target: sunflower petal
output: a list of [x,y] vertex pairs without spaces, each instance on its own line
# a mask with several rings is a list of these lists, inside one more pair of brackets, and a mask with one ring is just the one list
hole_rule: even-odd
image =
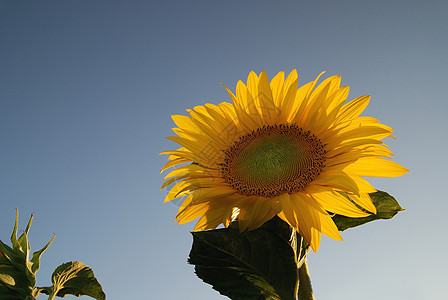
[[370,100],[370,96],[366,95],[357,98],[344,105],[340,111],[340,114],[338,115],[338,119],[342,121],[344,120],[348,120],[353,119],[359,116],[364,110],[367,106]]
[[345,197],[339,193],[335,192],[330,189],[317,187],[312,187],[309,191],[312,196],[325,210],[341,215],[354,218],[363,217],[370,215],[360,209],[354,204]]
[[297,221],[299,226],[300,233],[310,245],[315,252],[318,250],[320,243],[321,233],[320,235],[321,230],[320,217],[318,213],[311,202],[314,200],[307,197],[299,193],[300,194],[291,194],[290,196],[291,202],[294,212],[297,216]]
[[187,195],[190,192],[187,190],[190,186],[190,184],[188,182],[184,181],[180,181],[174,185],[168,193],[166,197],[164,202],[168,202],[177,198]]
[[258,91],[257,96],[259,100],[260,108],[264,122],[267,124],[272,125],[276,123],[278,114],[278,109],[275,105],[273,99],[272,93],[267,75],[265,71],[262,71],[259,78]]
[[269,199],[244,199],[244,205],[237,205],[240,210],[240,214],[238,216],[239,227],[241,231],[252,230],[259,227],[271,219],[275,216],[275,212],[272,210]]
[[285,76],[284,72],[280,72],[270,81],[270,86],[272,93],[273,100],[276,107],[280,107],[281,103],[283,99],[284,75]]
[[277,197],[278,200],[281,208],[281,211],[277,215],[281,218],[291,226],[297,229],[298,229],[298,225],[297,221],[291,201],[290,195],[286,193],[283,194]]
[[359,196],[355,195],[349,195],[350,199],[354,201],[357,204],[368,211],[374,214],[376,214],[377,211],[375,206],[371,200],[370,196],[366,193],[361,193]]
[[166,187],[175,182],[188,177],[189,176],[179,176],[177,177],[171,178],[165,181],[162,185],[160,189],[161,190],[162,190]]
[[171,167],[173,167],[179,164],[181,164],[189,162],[189,160],[188,159],[180,158],[175,158],[177,159],[170,160],[166,163],[165,164],[162,168],[160,172],[161,173],[167,169]]
[[348,172],[356,174],[360,176],[373,177],[397,177],[406,174],[409,170],[397,163],[389,160],[376,157],[364,157],[359,159],[354,163],[347,166],[344,170]]
[[280,115],[280,120],[286,123],[288,120],[290,114],[295,103],[295,100],[297,92],[298,82],[297,73],[295,72],[291,72],[287,79],[287,83],[285,83],[285,94],[280,111],[281,117]]
[[342,171],[325,171],[317,178],[314,184],[327,187],[332,187],[340,190],[354,193],[359,195],[359,189],[357,183],[346,173]]

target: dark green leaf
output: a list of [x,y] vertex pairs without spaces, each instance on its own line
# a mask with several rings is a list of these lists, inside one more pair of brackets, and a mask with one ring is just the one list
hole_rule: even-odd
[[333,220],[340,231],[343,231],[349,228],[355,227],[372,221],[383,219],[390,219],[394,217],[397,213],[404,210],[400,206],[394,197],[385,192],[381,191],[377,191],[377,192],[370,194],[371,199],[377,210],[377,214],[372,215],[367,217],[357,218],[352,218],[339,215],[333,216]]
[[[214,289],[234,300],[251,300],[276,299],[289,300],[296,299],[298,284],[298,267],[297,256],[303,258],[307,249],[305,245],[302,253],[296,251],[297,239],[296,232],[287,224],[276,217],[255,230],[240,233],[236,223],[228,228],[198,232],[193,232],[193,243],[188,262],[195,265],[195,272],[203,281],[212,285]],[[299,245],[302,245],[301,238]]]
[[18,252],[22,251],[21,245],[20,244],[17,239],[18,223],[18,210],[16,207],[16,216],[15,223],[13,229],[13,233],[12,231],[11,237],[10,239],[14,250]]
[[[0,279],[0,284],[6,284],[10,285],[15,286],[15,281],[13,277],[8,274],[4,274],[0,273]],[[0,269],[0,271],[1,273],[2,269]]]
[[[106,298],[101,286],[95,277],[92,269],[84,265],[83,263],[75,261],[76,262],[68,262],[57,267],[52,276],[53,288],[53,292],[59,297],[63,297],[69,294],[78,296],[86,295],[99,300],[105,300]],[[40,292],[48,294],[49,289],[44,289]]]
[[8,288],[7,287],[0,284],[0,300],[23,300],[25,296],[22,294]]
[[[31,288],[24,273],[19,271],[12,267],[0,266],[0,300],[5,299],[23,299],[27,297],[27,296],[31,296]],[[7,297],[2,299],[2,296]]]
[[29,250],[29,246],[27,234],[28,233],[32,218],[31,217],[25,230],[17,241],[18,213],[16,209],[16,217],[12,235],[11,238],[12,248],[0,241],[0,284],[2,291],[1,295],[7,299],[14,299],[18,298],[23,299],[33,299],[31,293],[35,283],[35,276],[28,270],[29,262],[27,258]]
[[32,258],[30,261],[31,267],[31,271],[34,275],[39,270],[40,266],[40,259],[44,251],[46,251],[46,250],[53,241],[55,237],[55,235],[53,235],[52,239],[40,250],[37,251],[33,253]]
[[18,242],[20,245],[27,258],[28,258],[30,247],[28,240],[28,235],[33,218],[33,214],[31,214],[31,216],[25,230],[24,231],[20,236],[18,240]]

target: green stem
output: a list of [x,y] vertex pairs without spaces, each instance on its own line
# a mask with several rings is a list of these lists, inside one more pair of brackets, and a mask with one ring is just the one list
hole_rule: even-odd
[[299,284],[298,299],[301,300],[315,300],[313,293],[310,277],[306,258],[304,258],[304,261],[302,265],[299,269]]
[[53,290],[50,295],[49,294],[48,300],[52,300],[56,297],[57,291],[58,290]]

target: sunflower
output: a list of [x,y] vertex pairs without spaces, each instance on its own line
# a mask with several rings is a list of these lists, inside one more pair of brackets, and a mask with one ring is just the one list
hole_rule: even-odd
[[186,110],[190,116],[172,115],[173,120],[178,127],[172,130],[178,135],[167,138],[181,145],[179,149],[160,153],[169,155],[168,161],[162,169],[174,168],[166,177],[162,188],[172,185],[164,202],[185,196],[176,218],[177,223],[182,224],[199,218],[194,231],[214,229],[221,224],[227,227],[236,218],[242,231],[256,229],[276,215],[296,229],[315,251],[319,248],[321,233],[333,239],[342,240],[339,232],[330,215],[337,214],[353,218],[364,217],[377,212],[368,194],[377,191],[364,177],[395,177],[405,174],[408,170],[389,159],[393,154],[381,140],[392,135],[393,129],[374,118],[360,115],[369,103],[370,96],[361,96],[345,104],[349,90],[348,86],[340,87],[341,77],[335,75],[316,85],[323,72],[313,81],[298,88],[298,71],[294,70],[285,78],[284,72],[280,72],[270,82],[264,70],[259,76],[253,72],[249,74],[246,85],[241,80],[237,84],[235,94],[225,87],[233,103],[224,102],[217,105],[207,104]]

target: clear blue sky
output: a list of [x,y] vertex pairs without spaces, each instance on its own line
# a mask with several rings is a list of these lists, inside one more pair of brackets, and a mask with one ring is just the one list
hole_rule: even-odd
[[38,1],[0,0],[0,239],[8,241],[14,220],[15,208],[19,208],[21,228],[25,226],[31,212],[35,212],[35,221],[31,230],[32,247],[37,250],[56,232],[56,240],[43,256],[38,278],[39,285],[49,285],[51,271],[62,262],[79,260],[92,267],[110,300],[133,299],[226,299],[195,277],[192,267],[186,263],[191,244],[190,232],[195,224],[175,225],[177,206],[163,203],[165,191],[158,191],[163,179],[158,172],[166,160],[157,154],[177,146],[164,138],[172,133],[171,114],[184,114],[187,107],[230,100],[220,82],[234,90],[237,80],[246,78],[249,72],[266,70],[270,77],[282,70],[288,72],[297,67],[302,85],[324,70],[330,75],[341,74],[344,84],[351,86],[349,99],[369,93],[373,99],[365,112],[394,128],[397,139],[387,141],[396,155],[395,160],[411,170],[401,178],[372,180],[376,187],[391,192],[407,210],[391,221],[381,221],[343,232],[344,243],[324,238],[319,251],[309,257],[312,278],[317,300],[440,299],[446,296],[448,261],[446,257],[448,220],[446,191],[448,103],[446,98],[448,34],[448,1],[149,1]]

